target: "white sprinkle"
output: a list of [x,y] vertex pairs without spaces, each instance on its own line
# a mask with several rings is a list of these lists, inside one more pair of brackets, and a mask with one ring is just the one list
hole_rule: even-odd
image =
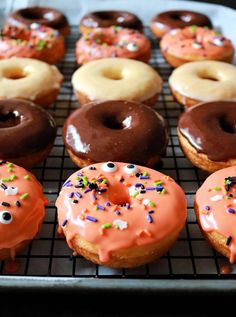
[[216,195],[212,197],[209,199],[212,201],[218,201],[223,199],[223,195]]
[[128,43],[126,47],[128,51],[135,52],[139,50],[139,48],[135,42],[132,42]]
[[18,188],[16,187],[9,187],[4,191],[7,196],[13,195],[17,195],[18,193]]
[[34,22],[34,23],[31,24],[30,27],[32,30],[36,30],[40,28],[40,24]]
[[113,221],[113,226],[118,227],[118,229],[123,230],[127,228],[128,226],[127,222],[119,219],[117,219]]
[[197,42],[193,42],[192,47],[196,49],[198,49],[202,48],[202,45],[201,44]]
[[217,46],[224,46],[224,41],[220,38],[215,38],[213,41],[213,43]]
[[142,201],[142,205],[143,204],[147,206],[150,202],[150,200],[149,199],[145,199]]
[[233,202],[236,203],[236,199],[234,199]]
[[138,193],[138,192],[135,187],[134,185],[130,187],[129,190],[129,195],[132,197],[136,196]]

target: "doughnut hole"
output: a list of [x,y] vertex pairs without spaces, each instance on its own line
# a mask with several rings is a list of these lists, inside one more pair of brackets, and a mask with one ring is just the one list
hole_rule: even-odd
[[118,69],[108,69],[104,70],[102,74],[105,78],[113,80],[121,80],[123,79],[123,75],[121,71]]
[[171,18],[174,20],[186,22],[186,23],[191,21],[192,20],[192,16],[188,14],[183,14],[173,13],[172,15],[171,13]]
[[218,82],[216,81],[220,81],[219,75],[218,77],[216,73],[212,73],[211,71],[207,70],[208,71],[203,71],[198,74],[198,75],[201,79],[214,81]]
[[19,68],[13,67],[15,68],[11,68],[5,69],[3,75],[5,78],[15,80],[25,78],[27,75],[23,68]]
[[105,127],[106,127],[113,130],[120,130],[125,129],[130,127],[132,122],[132,117],[130,116],[124,118],[120,118],[115,116],[110,116],[105,118],[103,123]]
[[14,111],[6,113],[1,113],[1,109],[0,112],[0,129],[3,128],[8,128],[13,127],[19,125],[21,121],[21,117],[18,111]]
[[119,182],[114,182],[114,183],[109,185],[109,187],[108,198],[111,203],[115,205],[123,205],[127,203],[131,204],[130,199],[129,193],[128,191],[128,187],[126,187],[121,181]]
[[219,123],[222,130],[227,133],[234,134],[236,133],[236,127],[235,122],[230,121],[228,117],[227,119],[227,116],[223,116],[219,118]]

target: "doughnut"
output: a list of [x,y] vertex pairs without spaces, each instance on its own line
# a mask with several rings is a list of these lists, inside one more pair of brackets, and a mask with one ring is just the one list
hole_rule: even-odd
[[34,6],[36,7],[30,7],[17,10],[12,12],[7,19],[6,24],[13,26],[29,26],[34,23],[36,23],[55,29],[59,31],[61,35],[65,36],[70,33],[70,27],[68,23],[67,19],[60,11],[53,8],[44,7],[40,7]]
[[17,58],[15,57],[10,59],[0,60],[0,99],[19,98],[33,101],[35,103],[43,107],[47,107],[55,101],[59,92],[63,76],[56,67],[34,59],[24,58]]
[[35,176],[23,168],[1,159],[0,164],[0,201],[1,199],[0,208],[0,259],[2,260],[10,258],[14,259],[17,252],[21,251],[37,234],[41,226],[45,213],[45,207],[47,204],[47,200],[43,193],[41,184],[36,180]]
[[114,59],[112,58],[108,58],[90,62],[88,64],[84,65],[75,71],[72,77],[72,84],[76,97],[81,105],[94,101],[117,100],[124,100],[140,102],[152,107],[154,106],[159,95],[162,89],[162,79],[152,67],[144,63],[135,60],[119,58]]
[[236,165],[236,102],[218,101],[220,102],[213,102],[203,103],[190,108],[186,112],[181,115],[178,125],[178,130],[179,142],[185,154],[194,165],[210,173],[226,167]]
[[64,184],[55,204],[58,212],[59,233],[64,233],[69,247],[77,253],[95,263],[111,267],[132,267],[141,265],[157,259],[165,253],[175,242],[185,223],[186,217],[186,200],[183,190],[170,177],[151,169],[136,165],[124,163],[103,162],[88,166],[71,175]]
[[73,112],[67,119],[63,128],[63,140],[69,154],[73,162],[80,167],[83,167],[97,162],[101,162],[109,160],[114,161],[130,162],[138,164],[152,167],[160,160],[160,156],[164,154],[168,141],[166,122],[163,117],[149,107],[139,103],[124,101],[106,101],[102,102],[93,102]]
[[4,100],[0,100],[0,159],[9,160],[14,163],[24,167],[29,168],[37,164],[45,159],[52,148],[56,135],[56,124],[52,116],[41,107],[38,106],[29,101],[17,99],[8,99]]
[[232,264],[236,262],[236,234],[235,230],[236,224],[236,170],[236,166],[232,166],[217,171],[209,176],[198,190],[196,194],[194,208],[198,222],[204,236],[217,251],[228,258]]
[[147,63],[151,56],[151,45],[149,39],[141,33],[137,31],[125,28],[117,27],[110,27],[108,28],[97,28],[89,33],[84,35],[77,41],[76,46],[76,59],[78,64],[84,64],[97,59],[113,57],[113,58],[117,57],[134,59],[142,61]]
[[1,33],[0,40],[0,59],[7,59],[11,57],[21,57],[32,58],[41,60],[50,64],[56,64],[64,57],[65,53],[64,40],[62,36],[56,30],[34,23],[29,26],[21,26],[17,27],[9,26],[5,26]]
[[96,12],[91,12],[83,16],[80,22],[79,29],[81,33],[86,33],[86,34],[92,31],[96,28],[106,28],[112,26],[119,26],[125,28],[133,29],[137,30],[140,32],[144,31],[143,30],[143,25],[141,21],[137,16],[132,13],[125,11],[94,11]]
[[228,101],[236,101],[236,91],[235,87],[236,75],[236,67],[227,63],[215,61],[200,61],[198,62],[191,62],[183,65],[174,70],[169,78],[169,83],[172,94],[178,103],[183,105],[187,108],[203,102],[219,101],[223,100]]
[[207,16],[203,14],[191,11],[181,10],[175,10],[171,11],[167,11],[156,15],[151,19],[150,28],[153,34],[158,38],[160,38],[165,34],[171,30],[176,29],[180,29],[185,28],[185,27],[194,25],[199,26],[203,26],[211,28],[212,26],[210,19]]
[[177,67],[187,62],[195,61],[208,60],[215,60],[227,62],[231,63],[234,55],[234,48],[230,40],[226,38],[214,30],[206,28],[194,26],[190,26],[182,29],[176,29],[172,30],[163,36],[160,42],[161,51],[164,57],[169,64],[173,67]]

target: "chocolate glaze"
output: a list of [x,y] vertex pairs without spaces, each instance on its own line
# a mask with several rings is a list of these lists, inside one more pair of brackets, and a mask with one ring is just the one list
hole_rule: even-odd
[[46,7],[40,7],[34,6],[36,7],[31,7],[20,9],[15,11],[10,14],[7,23],[8,23],[15,26],[19,24],[29,25],[33,23],[38,23],[55,29],[60,30],[61,28],[68,27],[68,22],[65,16],[59,11],[55,9]]
[[165,119],[149,107],[139,103],[124,101],[106,101],[104,102],[93,102],[73,112],[66,121],[63,130],[63,137],[65,145],[77,156],[83,159],[89,159],[94,162],[113,161],[128,162],[138,164],[145,164],[150,158],[158,156],[164,152],[167,142],[167,132]]
[[2,159],[15,158],[36,152],[46,147],[52,143],[56,136],[56,125],[54,120],[50,114],[42,108],[28,101],[17,99],[8,99],[6,100],[0,100],[0,158]]
[[163,27],[167,27],[171,29],[180,28],[182,28],[193,25],[202,26],[212,27],[212,24],[209,18],[205,15],[195,12],[191,11],[176,10],[172,11],[167,11],[157,15],[152,19],[153,22],[157,22],[163,25]]
[[81,25],[85,27],[93,28],[100,27],[121,26],[121,27],[133,29],[141,31],[143,30],[143,26],[141,20],[135,15],[129,12],[123,11],[95,11],[97,12],[92,12],[87,14],[81,19],[80,24]]
[[178,126],[180,132],[198,152],[206,154],[208,158],[214,161],[224,161],[236,157],[236,102],[218,101],[220,102],[212,102],[204,103],[188,109],[186,112],[181,115]]

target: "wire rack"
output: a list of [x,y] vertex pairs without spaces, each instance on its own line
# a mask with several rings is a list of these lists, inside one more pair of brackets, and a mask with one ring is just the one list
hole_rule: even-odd
[[215,252],[204,239],[197,224],[193,209],[193,199],[196,191],[207,175],[193,166],[184,156],[179,146],[176,130],[177,121],[182,109],[173,99],[168,86],[168,78],[172,69],[167,65],[160,52],[158,43],[152,36],[150,32],[146,27],[146,35],[150,38],[152,45],[152,56],[150,63],[159,73],[164,81],[164,88],[155,109],[165,117],[168,123],[170,137],[166,155],[157,169],[174,178],[185,191],[188,202],[188,218],[185,227],[176,243],[169,252],[156,262],[135,269],[111,269],[96,265],[79,256],[73,257],[71,251],[66,244],[65,239],[57,234],[57,220],[56,209],[54,205],[57,196],[63,183],[71,173],[75,172],[77,169],[70,160],[66,152],[62,141],[61,132],[64,121],[72,111],[79,106],[74,96],[71,84],[71,76],[78,67],[75,62],[74,54],[75,42],[79,36],[77,28],[73,27],[72,34],[66,39],[67,53],[65,59],[60,63],[59,67],[65,78],[59,95],[56,102],[51,106],[50,111],[53,115],[58,125],[57,135],[53,149],[47,159],[40,165],[31,170],[44,186],[45,194],[49,200],[45,219],[39,235],[32,241],[26,250],[17,256],[17,261],[21,263],[18,272],[9,273],[6,263],[2,262],[0,266],[0,280],[7,276],[18,276],[23,281],[26,277],[46,277],[45,285],[53,278],[66,277],[67,279],[92,278],[97,281],[105,278],[126,280],[123,283],[129,279],[138,279],[141,283],[145,279],[157,280],[200,279],[215,280],[236,279],[234,266],[229,274],[221,274],[222,268],[228,261]]

